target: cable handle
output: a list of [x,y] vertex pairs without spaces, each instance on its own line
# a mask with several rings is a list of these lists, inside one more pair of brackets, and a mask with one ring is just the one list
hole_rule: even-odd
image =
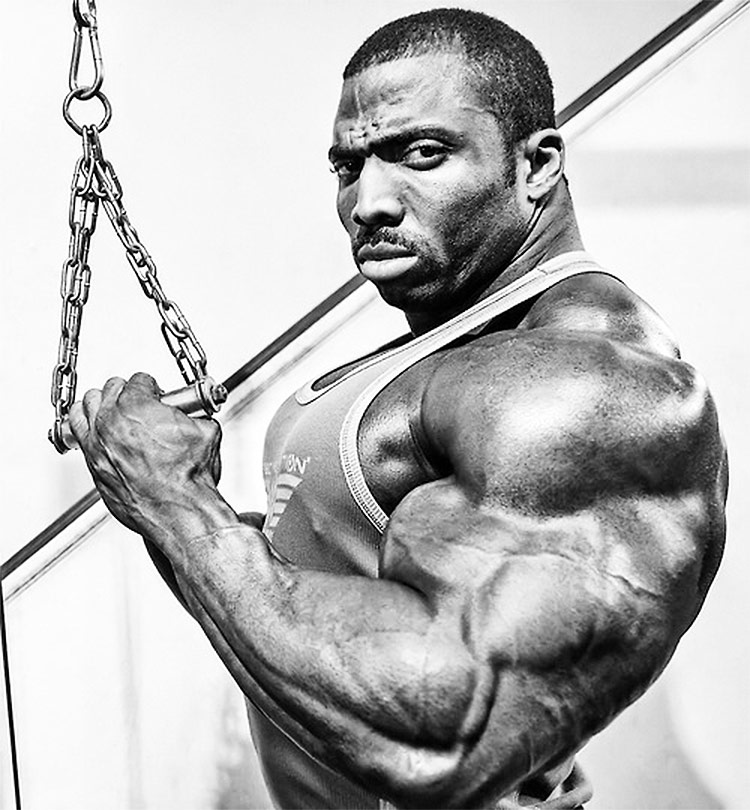
[[[160,400],[162,404],[173,407],[190,416],[211,416],[219,411],[222,405],[227,400],[228,392],[224,385],[215,382],[211,377],[205,376],[190,385],[162,394]],[[71,428],[68,414],[56,421],[49,433],[49,439],[60,454],[79,447],[78,442]]]
[[[100,205],[104,210],[125,250],[126,256],[146,296],[154,302],[161,320],[161,333],[188,387],[164,395],[164,401],[188,413],[214,414],[226,398],[226,390],[208,377],[206,354],[177,303],[167,296],[159,280],[155,263],[140,239],[124,207],[122,186],[111,163],[105,159],[99,135],[109,123],[112,111],[110,103],[101,90],[104,74],[96,14],[96,0],[73,0],[75,35],[69,74],[69,92],[63,104],[63,115],[68,124],[81,136],[83,152],[76,165],[71,186],[68,216],[70,231],[68,254],[62,268],[60,292],[62,303],[61,326],[57,360],[53,372],[51,399],[55,412],[55,422],[49,436],[60,454],[77,445],[68,422],[69,411],[75,400],[81,321],[91,282],[91,270],[88,261],[91,238],[95,231]],[[72,101],[87,101],[97,98],[105,110],[99,124],[78,124],[70,113]],[[92,77],[90,85],[79,76],[84,39],[89,39]]]

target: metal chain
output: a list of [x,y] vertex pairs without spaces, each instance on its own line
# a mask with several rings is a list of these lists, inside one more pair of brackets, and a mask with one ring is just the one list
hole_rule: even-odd
[[96,165],[89,130],[83,130],[83,154],[77,161],[72,180],[69,213],[70,236],[68,256],[63,265],[60,293],[62,298],[61,333],[57,363],[54,368],[51,397],[55,412],[55,432],[59,433],[63,419],[67,416],[75,398],[77,375],[78,342],[84,305],[88,297],[91,275],[88,259],[90,240],[96,226],[99,204],[99,197],[94,188]]
[[190,384],[207,374],[207,358],[190,325],[177,304],[166,296],[158,279],[154,262],[131,223],[122,202],[122,188],[112,165],[103,155],[96,127],[91,127],[90,133],[94,152],[95,192],[99,196],[111,223],[126,250],[126,256],[139,281],[146,296],[154,301],[162,321],[161,331],[185,381]]
[[[207,378],[207,358],[190,325],[177,304],[166,296],[158,279],[155,264],[132,225],[122,202],[122,187],[111,163],[104,157],[99,135],[111,119],[111,105],[101,90],[104,74],[96,18],[95,0],[72,0],[75,23],[74,43],[69,74],[69,91],[63,104],[63,116],[72,129],[82,137],[83,154],[77,161],[72,180],[69,208],[70,238],[68,256],[63,265],[60,291],[62,299],[61,332],[57,362],[54,368],[51,397],[55,412],[55,424],[50,436],[57,449],[63,452],[62,427],[74,401],[76,392],[78,347],[83,308],[88,298],[91,276],[88,258],[91,237],[95,230],[100,201],[126,251],[126,256],[147,297],[154,301],[162,321],[160,329],[186,383],[193,384]],[[73,100],[85,101],[97,98],[105,111],[99,124],[79,124],[70,113]],[[80,83],[79,73],[84,35],[88,38],[94,74],[91,84]]]

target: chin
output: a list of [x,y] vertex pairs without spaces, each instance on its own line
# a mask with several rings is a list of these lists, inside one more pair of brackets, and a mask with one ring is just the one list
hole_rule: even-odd
[[406,284],[402,281],[372,281],[384,302],[392,306],[405,311],[409,311],[419,306],[420,302],[424,296],[411,285]]
[[432,294],[410,288],[398,287],[390,285],[382,285],[377,287],[380,296],[385,303],[401,311],[410,323],[413,321],[418,322],[441,320],[438,316],[445,308],[439,298]]

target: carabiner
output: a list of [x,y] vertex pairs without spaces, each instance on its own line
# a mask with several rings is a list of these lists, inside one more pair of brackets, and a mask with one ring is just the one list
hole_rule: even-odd
[[73,0],[73,13],[77,28],[95,28],[97,24],[96,19],[96,9],[95,0],[84,0],[88,10],[85,14],[81,10],[81,0]]
[[78,75],[82,48],[83,28],[76,26],[74,42],[69,73],[69,87],[71,91],[79,91],[79,100],[87,100],[96,95],[101,88],[104,77],[103,62],[96,25],[87,28],[94,71],[94,78],[91,85],[80,85]]

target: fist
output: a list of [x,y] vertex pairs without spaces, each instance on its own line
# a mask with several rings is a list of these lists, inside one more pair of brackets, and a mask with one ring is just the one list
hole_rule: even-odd
[[161,391],[153,378],[138,372],[127,381],[121,378],[110,378],[101,389],[88,390],[81,402],[74,403],[70,412],[70,426],[78,441],[95,484],[109,510],[125,526],[142,534],[155,522],[162,522],[169,510],[189,509],[189,504],[198,490],[214,489],[220,475],[220,427],[214,420],[190,418],[174,408],[162,404],[159,398]]

